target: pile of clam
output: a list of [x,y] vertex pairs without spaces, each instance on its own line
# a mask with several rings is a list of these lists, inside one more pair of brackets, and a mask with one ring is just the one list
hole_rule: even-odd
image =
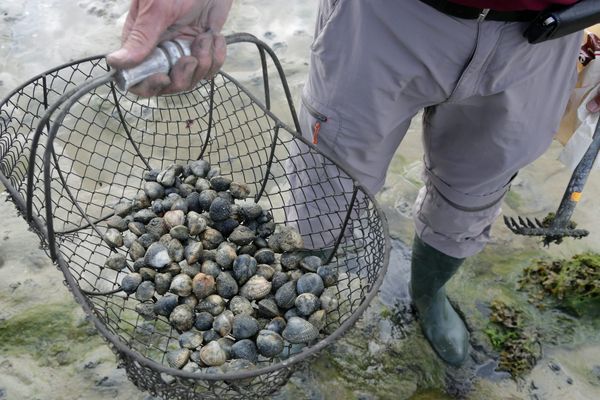
[[285,349],[314,341],[325,326],[327,312],[337,308],[335,285],[338,279],[335,269],[321,263],[318,256],[304,256],[302,236],[293,228],[275,224],[270,213],[254,202],[246,199],[250,193],[249,187],[243,182],[234,182],[204,160],[199,160],[186,165],[172,165],[163,170],[152,170],[145,173],[143,190],[131,201],[118,203],[114,215],[108,221],[104,239],[112,248],[127,247],[127,256],[116,251],[106,259],[105,268],[132,271],[121,280],[121,290],[139,300],[136,310],[146,321],[164,317],[179,334],[179,348],[168,351],[166,359],[171,367],[194,371],[206,367],[250,368],[258,362],[285,356]]

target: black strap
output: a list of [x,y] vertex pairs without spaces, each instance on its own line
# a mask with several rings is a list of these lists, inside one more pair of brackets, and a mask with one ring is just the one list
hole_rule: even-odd
[[500,11],[489,9],[471,7],[444,0],[419,0],[422,2],[445,14],[464,19],[476,19],[513,22],[528,22],[533,20],[539,13],[538,11],[529,10],[513,11]]

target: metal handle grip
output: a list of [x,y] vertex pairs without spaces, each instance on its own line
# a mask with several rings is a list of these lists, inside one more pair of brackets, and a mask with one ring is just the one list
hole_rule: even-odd
[[171,69],[180,57],[190,55],[191,41],[179,39],[174,39],[176,40],[161,42],[158,46],[142,63],[129,69],[121,70],[116,71],[114,78],[118,88],[122,90],[127,90],[131,87],[152,75],[159,73],[168,74]]

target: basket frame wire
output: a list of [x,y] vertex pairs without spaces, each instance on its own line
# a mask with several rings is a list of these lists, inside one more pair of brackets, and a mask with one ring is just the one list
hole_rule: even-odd
[[[345,334],[348,330],[361,316],[377,293],[387,271],[390,254],[390,244],[388,223],[381,207],[372,193],[357,180],[344,160],[334,160],[319,151],[318,148],[300,134],[300,126],[282,66],[272,49],[253,35],[241,33],[226,37],[228,44],[237,43],[252,43],[256,45],[260,55],[265,95],[265,103],[258,99],[234,78],[224,72],[219,73],[238,86],[239,90],[249,97],[259,109],[276,122],[273,140],[267,166],[267,173],[255,198],[256,202],[262,196],[273,159],[279,130],[284,129],[303,144],[337,166],[352,180],[354,190],[333,251],[326,262],[330,262],[342,240],[344,231],[349,221],[359,190],[363,192],[371,203],[381,222],[385,243],[381,270],[371,289],[358,307],[331,333],[316,343],[280,362],[250,370],[210,374],[198,372],[190,372],[172,368],[159,363],[131,349],[121,338],[110,331],[86,296],[112,294],[120,290],[101,293],[89,293],[81,288],[69,268],[68,263],[63,256],[55,239],[52,210],[53,205],[50,184],[51,157],[56,161],[56,155],[53,148],[53,140],[62,121],[60,116],[50,130],[50,116],[68,99],[72,103],[89,91],[93,83],[81,85],[66,92],[66,96],[52,105],[48,105],[46,76],[61,69],[87,61],[97,61],[105,56],[94,56],[61,65],[36,76],[14,90],[0,101],[0,108],[15,94],[42,77],[46,113],[38,125],[32,144],[29,167],[27,171],[27,195],[25,200],[0,169],[0,181],[5,187],[18,210],[23,215],[33,231],[37,233],[44,247],[48,250],[53,261],[63,273],[66,285],[96,328],[108,341],[113,350],[152,370],[179,378],[208,381],[238,381],[289,368],[310,358]],[[44,194],[46,209],[46,223],[32,213],[32,198],[35,163],[35,151],[44,128],[49,131],[44,157]],[[266,57],[265,52],[269,54],[278,71],[296,130],[292,129],[273,114],[270,109],[271,100]],[[208,145],[213,120],[214,78],[211,83],[208,134],[199,157],[201,158]],[[98,230],[82,209],[78,207],[81,214],[89,224],[57,233],[70,233],[89,227]],[[120,119],[124,122],[124,117],[119,107],[114,86],[110,85]],[[99,222],[111,216],[110,214],[94,222]],[[64,116],[70,107],[63,109]],[[141,157],[147,167],[148,161]],[[127,130],[128,139],[132,134]]]

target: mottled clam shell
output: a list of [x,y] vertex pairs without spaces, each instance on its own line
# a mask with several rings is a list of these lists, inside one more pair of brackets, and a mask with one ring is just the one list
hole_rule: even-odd
[[238,254],[247,254],[253,256],[254,256],[254,254],[258,248],[252,243],[245,245],[238,248]]
[[[149,246],[145,253],[144,260],[145,264],[156,269],[161,269],[168,265],[171,261],[167,247],[162,244],[158,242]],[[132,253],[133,245],[130,251]]]
[[286,321],[293,317],[299,317],[299,315],[295,307],[291,308],[285,312],[284,317],[286,320]]
[[237,340],[250,338],[257,334],[260,328],[257,320],[249,315],[243,314],[239,314],[234,317],[233,324],[233,329],[232,334]]
[[140,222],[137,222],[133,221],[128,224],[128,229],[137,236],[141,236],[142,234],[146,233],[146,229],[144,224]]
[[279,334],[281,334],[285,328],[286,324],[286,320],[282,317],[275,317],[266,325],[265,329],[273,331]]
[[214,316],[216,316],[224,311],[226,305],[224,300],[220,295],[213,294],[200,301],[196,308],[197,311],[206,311],[210,313]]
[[206,176],[206,178],[210,180],[212,177],[217,176],[221,174],[220,169],[220,168],[216,166],[211,166]]
[[233,275],[237,282],[241,285],[245,284],[256,272],[257,268],[257,264],[256,260],[252,257],[248,255],[239,255],[234,261],[232,269],[233,269]]
[[317,273],[322,279],[325,287],[329,287],[334,285],[337,283],[338,277],[337,269],[332,266],[327,265],[321,266],[317,269]]
[[275,231],[276,227],[274,221],[269,221],[259,225],[256,229],[256,232],[258,236],[262,238],[266,238],[270,236]]
[[283,270],[287,271],[292,270],[298,268],[303,258],[301,253],[297,252],[291,252],[287,253],[284,253],[281,255],[280,262],[283,268]]
[[194,276],[192,283],[193,287],[193,291],[196,296],[199,300],[204,298],[210,295],[215,293],[217,288],[215,280],[213,276],[205,274],[200,272]]
[[179,343],[182,348],[192,349],[192,350],[197,348],[201,346],[203,342],[203,337],[201,332],[188,331],[183,333],[179,337]]
[[235,199],[243,199],[247,198],[250,194],[250,190],[248,185],[244,183],[236,182],[231,182],[229,189],[232,195]]
[[243,246],[248,244],[252,242],[256,237],[255,232],[247,227],[242,225],[240,225],[234,229],[229,236],[228,239],[232,242],[239,246]]
[[119,247],[123,246],[124,243],[123,236],[118,230],[113,228],[108,228],[104,235],[104,240],[109,246],[114,247]]
[[154,281],[157,271],[151,268],[143,267],[139,269],[140,276],[141,275],[142,276],[142,280],[145,281]]
[[236,315],[240,314],[253,315],[254,309],[250,301],[244,297],[240,296],[234,296],[229,303],[229,309]]
[[307,317],[313,313],[320,308],[320,301],[318,297],[311,293],[303,293],[298,295],[295,301],[295,306],[298,314],[302,316]]
[[143,247],[147,249],[147,248],[158,240],[158,237],[151,233],[147,232],[147,233],[141,235],[137,240]]
[[178,262],[183,260],[184,258],[184,248],[182,244],[179,240],[173,238],[166,246],[171,260]]
[[144,224],[148,224],[152,219],[157,217],[157,216],[152,210],[148,209],[143,209],[135,213],[133,217],[135,222],[139,222]]
[[107,226],[112,229],[115,229],[122,232],[128,229],[128,225],[127,221],[123,218],[117,215],[112,216],[106,220]]
[[190,236],[197,236],[208,227],[206,219],[198,213],[194,211],[190,211],[187,215],[187,224],[189,231]]
[[[171,207],[171,211],[179,210],[183,212],[184,212],[184,214],[188,212],[188,204],[186,200],[187,199],[181,198],[175,201]],[[185,196],[183,193],[181,194]]]
[[222,242],[218,247],[216,253],[215,259],[216,263],[225,269],[231,269],[233,263],[237,256],[236,251],[236,247],[232,244],[228,242]]
[[217,230],[222,233],[223,236],[228,236],[239,226],[239,222],[231,218],[229,218],[222,221],[214,221],[213,224],[213,228]]
[[277,333],[273,331],[269,330],[261,330],[258,335],[256,339],[256,344],[258,352],[262,355],[269,358],[273,357],[279,354],[283,350],[284,346],[284,341],[282,337]]
[[221,338],[221,337],[218,332],[217,332],[213,329],[209,329],[203,333],[205,343],[209,343],[213,341],[216,341]]
[[306,343],[310,342],[314,340],[319,337],[319,332],[317,328],[307,321],[299,317],[291,317],[287,322],[286,328],[283,330],[282,334],[283,338],[293,344]]
[[197,329],[201,331],[205,331],[211,329],[213,325],[214,319],[213,315],[208,312],[204,311],[196,314],[195,327]]
[[304,247],[304,243],[302,237],[296,229],[292,227],[288,226],[279,226],[279,230],[274,233],[269,239],[269,245],[273,251],[278,252],[289,252],[294,251],[300,249]]
[[188,240],[189,238],[189,230],[186,226],[182,225],[178,225],[170,229],[169,234],[174,238],[180,241],[184,242]]
[[232,322],[227,314],[221,313],[214,320],[212,328],[217,332],[223,337],[229,335],[233,329]]
[[209,208],[209,214],[210,218],[214,221],[223,221],[229,218],[231,214],[231,203],[225,199],[221,197],[216,197],[212,202]]
[[224,241],[224,237],[218,230],[208,227],[200,235],[201,239],[204,249],[215,249]]
[[133,207],[132,201],[122,200],[113,207],[115,214],[121,217],[124,217],[130,213]]
[[104,265],[105,267],[113,270],[118,271],[122,270],[127,267],[127,265],[126,256],[120,253],[114,253],[107,258]]
[[289,281],[289,279],[287,273],[279,271],[280,272],[275,272],[272,278],[271,279],[272,286],[272,290],[276,291],[282,286]]
[[253,243],[260,249],[267,248],[268,248],[268,242],[262,237],[257,237]]
[[304,274],[305,273],[300,270],[292,270],[287,272],[288,276],[288,279],[291,281],[297,282]]
[[205,365],[210,366],[219,366],[225,363],[227,359],[227,355],[219,345],[218,341],[211,341],[200,350],[200,358]]
[[154,306],[154,312],[159,315],[165,316],[169,316],[178,305],[178,297],[172,294],[168,294],[158,299]]
[[180,192],[183,187],[187,190],[191,189],[192,191],[185,198],[186,205],[188,210],[189,210],[188,213],[194,211],[192,212],[197,212],[201,211],[201,206],[200,208],[199,200],[200,194],[197,192],[193,191],[194,189],[193,185],[182,185],[182,187],[180,187]]
[[263,277],[258,275],[254,275],[241,287],[240,291],[240,295],[249,299],[250,300],[259,300],[264,298],[270,293],[271,289],[271,283]]
[[184,297],[180,297],[180,299],[179,303],[188,305],[192,308],[194,309],[197,305],[199,302],[197,298],[192,294],[193,295],[191,295]]
[[179,210],[171,210],[173,211],[168,211],[164,214],[163,218],[165,223],[166,224],[168,229],[170,229],[174,227],[179,225],[183,225],[185,222],[185,215],[183,211]]
[[190,349],[177,349],[167,352],[166,358],[168,363],[172,368],[179,369],[183,368],[189,360],[191,353]]
[[203,249],[202,243],[195,241],[189,241],[184,250],[184,256],[187,263],[191,265],[200,261]]
[[308,320],[316,329],[320,331],[325,327],[326,321],[326,311],[322,309],[316,311],[312,314],[309,316]]
[[223,271],[217,276],[216,281],[216,290],[218,294],[222,297],[226,299],[230,299],[237,294],[239,290],[237,282],[229,272]]
[[216,278],[221,272],[221,270],[219,266],[215,261],[210,260],[206,260],[202,263],[201,268],[201,272],[205,274],[210,275]]
[[[216,192],[212,189],[202,190],[198,199],[199,204],[202,211],[209,211],[211,205],[214,200],[218,197]],[[198,185],[198,181],[197,184],[195,185]]]
[[265,264],[260,264],[257,266],[257,270],[256,274],[260,276],[261,276],[267,280],[271,280],[275,272],[274,268],[269,265]]
[[235,342],[234,340],[228,337],[223,337],[217,340],[217,341],[225,353],[228,360],[232,355],[231,353],[231,349],[233,345]]
[[157,177],[161,170],[157,169],[150,169],[152,170],[148,170],[144,171],[143,175],[143,179],[146,181],[149,181],[156,182]]
[[262,207],[258,204],[252,201],[245,201],[240,203],[239,202],[240,209],[240,213],[246,221],[254,220],[260,217],[262,213]]
[[169,317],[169,320],[172,326],[176,329],[180,331],[187,331],[191,329],[194,325],[194,316],[193,309],[188,305],[179,305],[174,308]]
[[261,248],[261,249],[256,251],[254,255],[254,257],[257,261],[257,263],[261,264],[265,264],[269,265],[274,263],[275,261],[275,254],[271,249],[265,248]]
[[191,172],[196,176],[200,178],[202,178],[206,177],[210,169],[210,164],[206,161],[200,159],[189,164]]
[[131,248],[132,244],[136,241],[138,236],[133,233],[134,232],[129,231],[125,231],[124,233],[123,231],[123,236],[124,246],[129,249]]
[[156,315],[154,311],[154,303],[150,302],[146,302],[144,303],[138,303],[135,307],[136,312],[145,320],[152,320],[156,319]]
[[145,231],[154,235],[159,238],[169,231],[168,230],[163,218],[159,217],[155,217],[157,218],[152,218],[145,226]]
[[318,274],[314,273],[306,273],[297,280],[296,289],[298,294],[307,293],[311,293],[316,296],[320,296],[324,289],[324,284],[322,278]]
[[296,286],[296,282],[287,282],[278,289],[275,295],[275,300],[278,306],[284,309],[288,309],[294,306],[294,303],[297,296]]
[[121,285],[121,287],[125,293],[129,294],[133,294],[136,290],[138,286],[142,283],[142,276],[138,273],[129,273],[129,274],[125,276],[122,280]]
[[189,264],[186,260],[182,260],[178,265],[180,266],[181,273],[183,273],[191,277],[192,278],[196,276],[197,274],[201,272],[201,268],[200,264],[196,263]]
[[154,283],[150,281],[144,281],[137,287],[135,296],[138,301],[143,302],[151,300],[154,295],[155,290]]
[[143,189],[148,198],[152,200],[156,199],[161,198],[165,195],[164,188],[160,183],[149,181],[144,184],[144,188]]
[[300,267],[304,270],[310,272],[317,272],[318,268],[321,267],[322,263],[321,259],[319,257],[315,256],[306,256],[300,263]]
[[211,186],[214,190],[218,192],[225,191],[229,189],[232,182],[232,179],[229,178],[225,176],[216,176],[211,178],[209,182],[210,182]]
[[179,296],[184,297],[189,296],[192,292],[193,285],[192,280],[187,274],[178,274],[172,279],[169,291]]
[[273,318],[281,314],[276,303],[273,298],[266,298],[258,301],[258,309],[259,315],[269,318]]
[[237,341],[232,345],[231,350],[231,355],[236,359],[245,359],[255,364],[258,360],[258,352],[255,344],[252,340],[248,339],[245,339]]
[[203,178],[198,178],[195,183],[195,187],[196,191],[200,192],[211,189],[210,188],[210,182],[207,180]]
[[193,373],[195,373],[199,371],[200,369],[200,365],[192,361],[188,361],[184,367],[183,366],[182,371]]

